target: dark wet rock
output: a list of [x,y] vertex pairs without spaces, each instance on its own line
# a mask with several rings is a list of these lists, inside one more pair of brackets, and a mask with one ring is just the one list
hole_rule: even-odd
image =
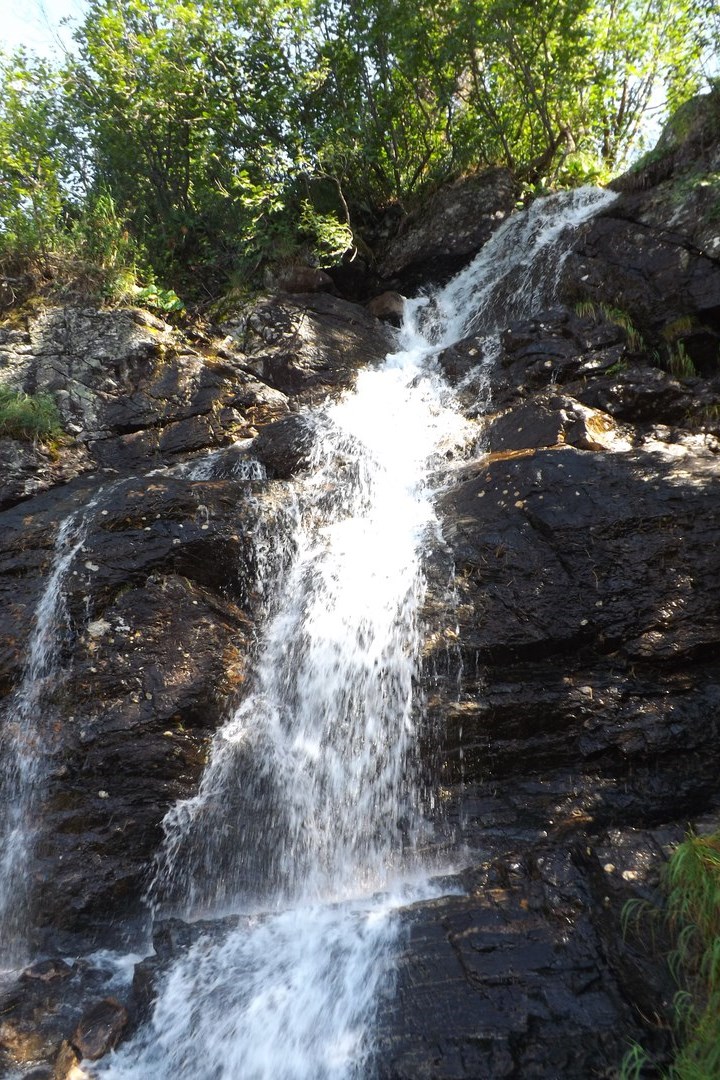
[[230,343],[243,354],[243,367],[257,378],[287,394],[295,405],[317,402],[332,392],[351,387],[359,366],[381,361],[393,341],[390,331],[359,306],[331,295],[321,294],[273,298],[261,302],[224,325]]
[[403,320],[405,308],[405,298],[400,293],[392,291],[386,291],[370,300],[366,306],[369,313],[379,319],[397,327],[401,326]]
[[307,464],[309,451],[312,441],[313,425],[305,414],[293,414],[274,423],[265,426],[253,442],[252,453],[266,468],[270,476],[281,479],[288,479]]
[[[411,1078],[554,1077],[582,1080],[590,1076],[612,1075],[632,1039],[647,1038],[642,1021],[642,1008],[651,1008],[654,1020],[666,1023],[674,987],[668,975],[644,964],[636,942],[618,951],[617,919],[626,900],[655,895],[655,881],[648,881],[648,852],[659,860],[676,834],[628,833],[563,846],[541,843],[490,851],[486,861],[449,880],[458,893],[414,905],[404,913],[407,937],[398,967],[394,992],[380,1009],[377,1063],[382,1080],[407,1080]],[[656,1031],[650,1040],[656,1050],[667,1046],[667,1037]],[[638,992],[631,1006],[628,992]]]
[[64,979],[70,977],[73,971],[72,967],[65,961],[59,958],[54,958],[36,962],[24,970],[20,977],[21,981],[29,981],[38,980],[42,982],[49,982],[59,979]]
[[715,489],[719,463],[713,454],[633,452],[618,454],[584,452],[570,447],[488,459],[443,499],[447,540],[455,553],[462,625],[465,596],[471,602],[466,633],[461,634],[464,646],[486,655],[531,658],[535,641],[546,652],[594,643],[635,656],[652,637],[653,649],[669,656],[716,644],[720,636],[716,589],[703,583],[715,580],[717,555],[712,553],[720,527],[720,501]]
[[89,470],[91,466],[91,460],[85,447],[75,444],[66,438],[61,447],[49,447],[39,443],[0,437],[0,510],[58,484],[63,483]]
[[[122,1021],[125,1010],[118,998],[129,996],[129,987],[119,983],[111,967],[102,963],[94,964],[82,960],[72,964],[62,977],[48,980],[23,978],[12,984],[5,983],[0,994],[0,1074],[9,1075],[10,1066],[25,1066],[28,1070],[23,1077],[49,1075],[55,1080],[64,1080],[91,1045],[93,1027],[96,1033],[93,1044],[99,1049],[101,1032],[105,1031],[108,1044],[117,1042],[112,1033],[117,1031],[119,1037],[125,1025]],[[113,1006],[103,1009],[104,1022],[95,1022],[88,1007],[97,1002],[113,1001]],[[68,966],[63,960],[50,959],[44,962],[47,968]],[[100,1021],[99,1009],[95,1020]]]
[[128,1023],[128,1011],[116,998],[108,997],[98,1002],[85,1012],[73,1034],[72,1043],[82,1058],[97,1060],[114,1048],[122,1037]]
[[704,374],[716,373],[718,349],[720,345],[720,265],[715,257],[711,258],[698,252],[690,238],[666,232],[659,227],[651,228],[638,218],[633,196],[624,196],[590,226],[576,253],[569,257],[564,268],[560,294],[580,300],[587,298],[621,308],[631,316],[635,324],[653,346],[660,346],[668,357],[677,341],[682,341],[689,355]]
[[619,452],[631,449],[630,431],[619,426],[606,412],[589,408],[572,398],[555,394],[536,395],[532,400],[491,419],[485,430],[485,442],[490,452],[515,451],[567,445],[589,450],[611,449]]
[[386,254],[380,259],[379,274],[403,293],[411,293],[429,282],[446,280],[466,264],[514,208],[518,195],[517,183],[508,169],[497,168],[472,176],[463,178],[437,192],[417,213],[405,219]]
[[[73,656],[46,703],[52,714],[62,716],[48,750],[49,791],[43,814],[46,828],[27,872],[43,886],[36,891],[36,926],[100,935],[110,909],[137,909],[166,807],[193,790],[205,761],[206,742],[243,687],[253,638],[253,614],[256,603],[252,533],[258,510],[251,483],[237,479],[200,481],[161,475],[124,481],[104,492],[88,515],[86,540],[66,579],[69,628],[60,645],[64,656]],[[4,673],[8,685],[19,679],[34,609],[50,565],[59,520],[87,504],[89,492],[76,484],[44,495],[5,513],[0,556],[0,586],[17,622],[4,625]]]

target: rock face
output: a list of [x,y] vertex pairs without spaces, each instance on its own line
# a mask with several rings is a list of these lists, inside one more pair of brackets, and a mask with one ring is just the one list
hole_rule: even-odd
[[407,218],[392,242],[391,249],[380,259],[379,274],[393,288],[406,295],[431,282],[438,283],[448,279],[466,264],[514,208],[518,195],[517,183],[508,170],[497,168],[459,181],[440,190],[417,215]]
[[[560,275],[557,304],[528,321],[505,326],[493,355],[491,408],[471,373],[488,352],[488,340],[470,336],[436,358],[472,420],[480,419],[480,453],[449,464],[439,503],[443,543],[429,555],[423,688],[427,708],[422,751],[434,787],[439,849],[462,854],[464,869],[438,882],[438,896],[404,910],[405,942],[393,990],[379,1010],[376,1070],[381,1080],[614,1077],[630,1040],[667,1053],[667,1019],[674,987],[661,961],[633,931],[624,936],[621,915],[625,900],[655,898],[662,861],[691,819],[717,820],[720,695],[720,378],[717,359],[720,270],[711,230],[711,203],[700,183],[687,183],[688,158],[675,147],[671,170],[634,185],[579,235]],[[28,873],[43,886],[34,891],[35,945],[46,958],[32,965],[0,1001],[0,1070],[19,1064],[65,1078],[81,1058],[103,1054],[147,1014],[158,973],[201,929],[171,922],[157,931],[155,957],[138,966],[132,992],[100,960],[58,960],[122,942],[139,916],[168,806],[196,790],[211,734],[244,690],[263,602],[260,562],[271,577],[281,553],[258,544],[282,515],[295,474],[307,467],[309,419],[300,410],[350,386],[359,365],[378,361],[394,339],[369,312],[325,292],[269,299],[231,314],[217,332],[183,333],[139,311],[43,309],[0,327],[0,378],[19,389],[51,391],[72,438],[55,459],[48,449],[2,439],[0,688],[8,725],[62,520],[83,521],[84,540],[64,579],[67,611],[56,631],[63,673],[44,698],[51,724],[41,833]],[[488,236],[516,196],[510,177],[500,174],[439,194],[431,231],[411,223],[384,267],[404,287],[421,274],[441,279]]]

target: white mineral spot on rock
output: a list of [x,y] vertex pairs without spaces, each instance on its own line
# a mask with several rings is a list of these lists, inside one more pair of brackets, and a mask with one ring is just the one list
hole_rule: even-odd
[[482,491],[478,493],[477,497],[479,498],[483,498],[485,495],[485,491]]
[[593,697],[593,691],[592,687],[586,685],[578,688],[580,693],[588,697]]
[[96,638],[100,637],[111,629],[111,625],[104,619],[98,619],[89,623],[87,629],[88,635],[92,638]]
[[523,500],[519,500],[514,503],[515,508],[524,508],[524,504],[525,505]]
[[607,873],[613,873],[615,870],[615,865],[609,862],[603,865],[603,870]]
[[180,544],[180,542],[181,542],[179,538],[173,538],[173,544],[176,545]]
[[110,511],[104,510],[102,511],[101,512],[101,516],[108,516],[109,512]]
[[98,797],[102,799],[106,799],[110,797],[108,792],[109,791],[102,789],[98,791]]
[[603,601],[601,600],[597,601],[596,600],[595,607],[599,608],[602,607],[603,607]]
[[622,872],[622,877],[624,880],[631,881],[637,880],[639,875],[635,870],[628,869]]
[[201,525],[201,530],[205,530],[209,529],[209,525],[206,523]]
[[151,528],[146,526],[143,531],[149,532],[150,530],[151,532]]
[[85,568],[93,572],[99,571],[99,565],[89,561],[84,563]]
[[588,621],[587,619],[582,619],[580,622],[581,627],[582,626],[584,626],[588,625]]

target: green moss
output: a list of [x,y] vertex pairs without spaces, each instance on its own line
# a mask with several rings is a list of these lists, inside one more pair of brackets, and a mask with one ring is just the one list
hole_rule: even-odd
[[31,395],[5,387],[0,387],[0,435],[8,436],[16,439],[50,441],[57,438],[62,432],[61,419],[51,395],[44,393]]

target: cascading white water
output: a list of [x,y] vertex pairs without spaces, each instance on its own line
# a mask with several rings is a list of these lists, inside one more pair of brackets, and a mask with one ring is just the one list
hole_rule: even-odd
[[413,735],[421,705],[416,689],[421,639],[419,614],[424,592],[422,549],[434,530],[430,467],[472,436],[433,360],[439,349],[471,331],[491,332],[498,324],[529,313],[551,296],[534,271],[539,259],[561,258],[554,250],[561,232],[587,218],[609,197],[597,192],[548,200],[503,226],[472,266],[436,296],[410,303],[399,350],[380,369],[361,372],[355,392],[324,411],[313,425],[309,470],[296,486],[296,503],[286,515],[296,524],[282,557],[258,561],[287,570],[275,586],[254,684],[242,705],[217,736],[198,796],[177,805],[166,818],[166,840],[152,893],[158,910],[191,917],[239,912],[236,920],[203,934],[166,974],[150,1023],[99,1071],[110,1080],[344,1080],[371,1072],[370,1030],[382,988],[386,986],[399,924],[393,913],[407,897],[416,837],[422,830]]
[[68,572],[85,539],[90,511],[97,501],[97,496],[85,510],[69,515],[61,523],[56,537],[52,567],[36,611],[21,682],[11,698],[3,719],[0,748],[0,962],[5,966],[17,966],[27,955],[27,935],[31,906],[31,885],[28,872],[37,829],[37,816],[47,764],[53,717],[47,713],[47,698],[60,680],[60,646],[67,627],[67,614],[63,589]]

